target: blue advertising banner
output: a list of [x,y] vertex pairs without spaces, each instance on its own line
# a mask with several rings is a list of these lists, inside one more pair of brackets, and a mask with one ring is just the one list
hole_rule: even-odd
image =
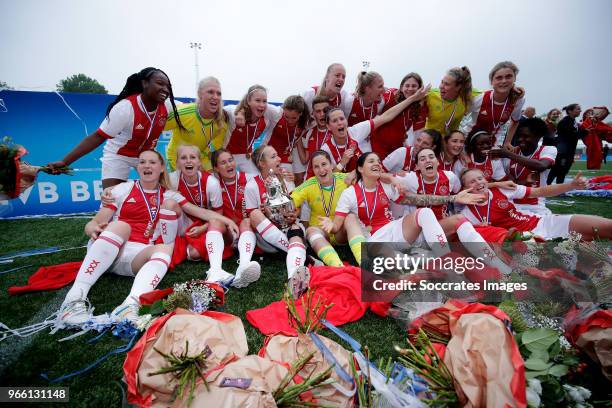
[[[115,95],[82,94],[47,92],[35,92],[2,90],[0,94],[0,139],[7,137],[14,143],[22,145],[30,152],[23,160],[36,165],[43,165],[49,162],[59,160],[86,136],[97,129],[104,117],[107,107],[114,99]],[[72,164],[75,174],[55,176],[40,173],[37,182],[17,198],[9,201],[0,201],[0,218],[7,218],[51,214],[64,214],[96,211],[99,207],[101,190],[100,170],[103,145]],[[165,131],[158,142],[158,150],[164,154],[171,134]],[[184,102],[192,102],[187,98],[176,98]],[[136,177],[136,173],[132,171],[130,177]]]

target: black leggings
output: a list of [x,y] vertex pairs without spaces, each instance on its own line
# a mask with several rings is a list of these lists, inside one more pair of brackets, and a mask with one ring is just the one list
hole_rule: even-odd
[[566,176],[573,164],[574,160],[573,155],[570,156],[566,155],[557,155],[555,163],[550,172],[547,179],[547,184],[552,184],[555,179],[557,184],[563,184]]

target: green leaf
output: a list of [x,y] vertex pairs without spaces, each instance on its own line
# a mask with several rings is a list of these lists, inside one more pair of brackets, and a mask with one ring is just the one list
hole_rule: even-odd
[[150,314],[151,305],[141,305],[138,312],[139,316],[144,316],[142,315]]
[[565,355],[562,361],[563,364],[569,366],[576,366],[579,364],[580,360],[577,356],[568,354],[569,355]]
[[525,367],[530,370],[535,371],[544,371],[548,370],[552,365],[553,367],[553,363],[548,363],[545,361],[538,359],[534,358],[530,358],[525,361]]
[[550,368],[548,373],[553,376],[557,377],[561,377],[567,374],[568,372],[568,368],[566,365],[560,364],[555,364]]
[[534,359],[541,360],[547,363],[550,359],[549,353],[547,351],[543,350],[535,350],[530,352],[532,353],[529,355],[529,359]]
[[532,351],[532,352],[536,350],[547,351],[549,347],[557,341],[558,341],[558,335],[556,331],[549,329],[539,328],[537,329],[532,329],[523,333],[522,342],[528,350]]
[[539,376],[543,376],[547,375],[548,371],[547,368],[546,370],[536,371],[526,371],[525,375],[526,379],[531,379],[535,378]]
[[159,300],[157,301],[151,305],[150,314],[155,315],[161,315],[165,311],[164,308],[163,301],[161,300]]
[[550,353],[551,359],[553,359],[559,354],[561,350],[560,341],[556,341],[551,347],[550,349]]

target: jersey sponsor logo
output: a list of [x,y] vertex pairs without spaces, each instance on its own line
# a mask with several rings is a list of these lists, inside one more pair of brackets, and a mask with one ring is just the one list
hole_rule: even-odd
[[497,204],[500,209],[507,209],[509,207],[509,203],[508,200],[504,200],[502,199],[497,201]]
[[135,129],[138,130],[143,130],[144,128],[145,127],[141,124],[138,124]]

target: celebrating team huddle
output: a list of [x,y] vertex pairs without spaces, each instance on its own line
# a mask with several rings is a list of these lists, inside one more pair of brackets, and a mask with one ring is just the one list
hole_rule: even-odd
[[[612,220],[589,215],[554,215],[545,207],[545,199],[589,184],[579,173],[569,184],[545,185],[556,158],[556,147],[541,145],[549,130],[544,121],[534,118],[519,121],[527,92],[515,84],[519,68],[507,61],[496,64],[488,75],[493,89],[482,92],[473,91],[470,71],[466,67],[449,69],[440,81],[439,89],[430,89],[416,72],[407,74],[396,88],[387,88],[380,73],[360,72],[355,92],[345,91],[346,69],[340,64],[329,65],[321,84],[286,98],[280,107],[268,103],[266,87],[253,84],[237,105],[223,106],[220,81],[210,76],[199,82],[196,102],[176,106],[169,77],[160,69],[148,68],[130,76],[116,100],[110,105],[103,123],[60,161],[48,164],[53,168],[65,167],[106,141],[102,159],[103,205],[84,231],[91,238],[85,258],[59,315],[67,325],[86,322],[92,314],[86,300],[89,289],[105,271],[135,277],[130,294],[111,314],[117,321],[137,319],[140,295],[156,288],[170,266],[186,260],[209,262],[205,279],[242,289],[259,278],[262,268],[253,258],[254,253],[286,252],[287,279],[292,292],[299,293],[309,279],[308,265],[319,262],[332,266],[344,265],[334,246],[347,244],[359,265],[362,242],[401,242],[427,245],[437,257],[450,253],[449,238],[464,243],[467,251],[504,274],[511,271],[484,239],[490,230],[531,231],[542,239],[566,238],[572,230],[581,233],[584,239],[612,238]],[[154,148],[163,129],[173,132],[165,159]],[[237,252],[240,261],[235,272],[222,270],[222,260]],[[140,179],[127,181],[130,167],[135,167]],[[308,255],[307,245],[318,258]]]

